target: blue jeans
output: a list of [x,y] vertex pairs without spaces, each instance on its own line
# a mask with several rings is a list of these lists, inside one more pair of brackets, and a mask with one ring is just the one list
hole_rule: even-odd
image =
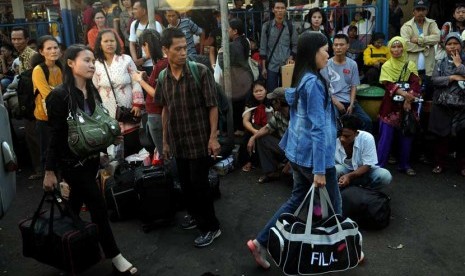
[[[350,180],[350,186],[358,186],[369,187],[376,190],[380,190],[390,184],[392,180],[392,176],[390,172],[384,168],[376,167],[372,167],[369,172],[358,178]],[[338,180],[342,176],[351,172],[353,172],[344,166],[336,163],[336,175]]]
[[[271,227],[275,226],[276,222],[282,213],[294,213],[303,201],[313,182],[312,168],[303,167],[291,162],[293,173],[294,184],[291,196],[278,210],[256,237],[257,240],[262,246],[267,247],[269,235],[269,231]],[[326,187],[330,197],[331,201],[336,213],[341,214],[342,210],[341,196],[339,190],[336,178],[336,169],[333,167],[326,170]]]
[[[355,102],[353,107],[352,114],[353,115],[357,117],[362,121],[363,125],[361,129],[362,130],[372,133],[372,121],[370,117],[368,115],[358,103],[359,102]],[[341,114],[337,108],[335,106],[336,114],[340,117],[345,114]],[[344,106],[347,110],[347,107],[351,104],[349,103],[343,103],[341,102]]]
[[149,132],[158,152],[161,156],[163,153],[163,140],[162,123],[161,114],[148,114],[147,125],[147,129]]
[[267,74],[266,85],[267,93],[271,93],[273,92],[275,88],[279,87],[280,79],[280,73],[278,72],[274,72],[270,70],[267,70]]

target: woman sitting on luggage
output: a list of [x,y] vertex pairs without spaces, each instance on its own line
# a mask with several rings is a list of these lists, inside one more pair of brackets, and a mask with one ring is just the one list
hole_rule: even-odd
[[[407,52],[407,43],[404,38],[397,36],[389,40],[388,47],[390,50],[391,58],[384,63],[381,69],[380,82],[385,88],[385,95],[382,101],[379,113],[379,133],[380,135],[377,147],[379,166],[384,168],[387,165],[395,132],[399,132],[400,144],[400,155],[399,170],[410,176],[416,175],[416,172],[410,166],[410,154],[413,137],[409,136],[405,136],[400,132],[401,118],[404,112],[414,112],[415,117],[418,118],[417,109],[412,105],[416,97],[420,97],[420,80],[415,62],[408,61]],[[403,97],[403,101],[393,101],[393,97],[397,95]],[[401,83],[409,84],[407,89],[405,84],[403,89]]]
[[253,152],[251,156],[247,152],[247,143],[252,135],[258,132],[259,129],[267,124],[268,120],[272,115],[273,109],[270,105],[266,97],[267,94],[265,81],[261,80],[258,80],[253,83],[252,88],[252,92],[253,94],[248,104],[246,104],[245,110],[242,115],[244,128],[247,131],[243,141],[245,141],[241,147],[241,154],[240,159],[243,164],[242,171],[249,172],[252,168],[252,163],[257,161],[257,154]]
[[458,89],[457,87],[462,82],[461,93],[464,93],[463,84],[465,80],[465,56],[463,52],[463,41],[458,33],[452,32],[445,38],[445,48],[447,56],[437,63],[432,78],[432,82],[435,87],[429,123],[429,130],[436,135],[435,152],[435,166],[432,172],[438,174],[443,172],[447,157],[450,147],[455,145],[457,156],[456,156],[460,174],[465,177],[465,105],[465,100],[462,100],[462,106],[454,106],[442,103],[440,99],[441,94],[451,92],[451,88]]
[[[95,73],[92,80],[102,99],[104,107],[107,108],[113,118],[115,118],[117,106],[123,106],[131,109],[131,113],[137,117],[141,117],[141,109],[144,104],[144,96],[141,87],[139,83],[131,79],[131,73],[137,71],[136,66],[132,59],[129,55],[121,54],[121,47],[117,40],[117,36],[112,29],[107,29],[100,32],[97,38],[94,51],[96,60],[95,67]],[[120,126],[124,137],[124,156],[126,157],[132,154],[138,153],[141,148],[139,137],[139,132],[140,122],[120,122]]]
[[379,79],[381,67],[390,57],[390,52],[388,48],[384,45],[385,35],[382,33],[374,33],[371,43],[367,47],[364,51],[363,57],[364,63],[364,72],[365,78],[364,83],[371,85],[379,85]]
[[[47,98],[47,106],[49,123],[51,130],[51,134],[46,163],[46,170],[43,184],[45,191],[50,191],[57,187],[58,180],[56,175],[57,171],[70,188],[69,203],[74,213],[78,215],[83,202],[87,207],[91,216],[91,221],[98,225],[100,243],[106,258],[111,258],[113,266],[115,272],[130,275],[137,273],[137,269],[122,256],[116,244],[108,219],[105,203],[101,191],[95,183],[95,177],[99,168],[99,155],[91,154],[84,159],[73,154],[68,146],[68,128],[67,119],[69,112],[69,106],[74,109],[78,107],[89,115],[93,114],[97,102],[101,100],[99,95],[91,80],[95,70],[93,53],[89,48],[83,45],[71,45],[64,54],[65,65],[63,69],[64,74],[63,83],[53,90]],[[73,105],[69,103],[72,98]]]

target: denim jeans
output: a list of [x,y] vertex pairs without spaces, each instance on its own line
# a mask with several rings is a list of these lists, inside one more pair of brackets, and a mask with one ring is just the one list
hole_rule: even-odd
[[[360,177],[351,180],[349,185],[354,186],[358,186],[369,187],[376,190],[380,190],[390,184],[392,180],[392,176],[390,172],[384,168],[376,167],[372,167],[369,172]],[[343,175],[344,175],[349,173],[353,171],[348,169],[344,166],[336,163],[336,173],[337,179]]]
[[147,124],[147,128],[149,132],[157,150],[160,155],[164,154],[163,153],[163,140],[162,123],[161,114],[148,114]]
[[[267,247],[269,235],[269,231],[271,227],[275,226],[276,222],[282,213],[294,213],[303,201],[313,182],[312,168],[303,167],[291,162],[293,173],[294,184],[291,196],[278,210],[256,237],[257,240],[262,246]],[[339,190],[336,178],[336,169],[333,167],[326,170],[326,188],[329,194],[333,206],[336,213],[341,214],[342,210],[341,196]]]
[[270,70],[267,70],[267,74],[266,85],[267,93],[269,93],[273,92],[275,88],[279,87],[280,79],[280,72],[274,72]]

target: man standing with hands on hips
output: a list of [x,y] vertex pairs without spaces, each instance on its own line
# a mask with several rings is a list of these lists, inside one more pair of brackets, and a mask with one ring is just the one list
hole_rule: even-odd
[[195,247],[204,247],[209,245],[222,234],[216,216],[208,179],[210,155],[217,156],[220,151],[220,145],[217,138],[218,112],[215,82],[212,74],[207,67],[201,64],[187,62],[187,43],[185,35],[182,30],[175,28],[168,28],[163,31],[161,39],[162,49],[168,60],[168,67],[161,72],[158,79],[155,97],[155,102],[162,105],[163,147],[164,158],[175,157],[182,189],[185,195],[187,211],[192,217],[186,215],[186,222],[181,225],[185,229],[190,229],[198,227],[201,233],[194,241]]

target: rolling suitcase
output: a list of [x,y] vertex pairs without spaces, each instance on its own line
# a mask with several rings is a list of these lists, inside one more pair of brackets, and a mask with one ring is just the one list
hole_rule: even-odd
[[162,166],[153,166],[149,167],[140,167],[135,169],[135,190],[139,199],[139,211],[138,213],[142,222],[142,228],[145,233],[156,227],[171,224],[173,221],[176,210],[174,198],[173,196],[174,188],[173,182],[171,176],[165,172],[165,168]]
[[115,221],[133,218],[136,216],[138,209],[138,204],[139,198],[134,188],[135,184],[135,169],[131,167],[126,167],[124,168],[118,169],[113,177],[109,177],[105,182],[102,188],[105,198],[108,210],[111,210],[109,217],[110,221]]

